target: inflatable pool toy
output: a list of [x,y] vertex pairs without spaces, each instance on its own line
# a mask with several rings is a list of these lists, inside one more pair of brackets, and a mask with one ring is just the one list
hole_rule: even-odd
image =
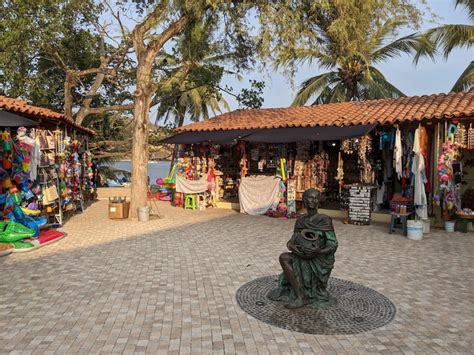
[[0,243],[0,256],[4,256],[9,254],[13,252],[14,246],[12,244],[8,243]]
[[40,210],[34,210],[26,208],[21,208],[23,212],[27,215],[34,216],[39,216],[41,212]]
[[40,247],[51,243],[59,240],[65,237],[65,233],[55,230],[45,230],[47,231],[42,231],[39,236],[35,241],[38,242]]
[[14,247],[13,252],[18,253],[31,251],[59,240],[65,237],[65,233],[54,230],[50,230],[42,231],[38,237],[39,238],[26,238],[22,240],[18,241],[12,243]]
[[20,224],[12,221],[6,222],[4,221],[0,221],[0,242],[6,242],[8,243],[17,241],[26,238],[35,236],[35,231]]
[[37,248],[38,245],[32,242],[28,242],[21,240],[10,243],[14,246],[13,252],[15,253],[22,252],[26,252],[31,251]]

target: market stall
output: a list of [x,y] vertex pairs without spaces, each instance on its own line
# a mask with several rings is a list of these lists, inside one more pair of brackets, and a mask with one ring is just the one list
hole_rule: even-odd
[[[176,134],[162,142],[178,144],[176,169],[170,178],[193,180],[207,179],[208,183],[203,205],[214,205],[217,200],[239,201],[241,212],[293,217],[301,207],[302,192],[309,188],[316,188],[323,193],[323,209],[343,209],[350,224],[370,224],[371,212],[391,213],[395,226],[402,215],[421,222],[416,227],[435,214],[434,207],[460,212],[461,204],[449,203],[455,183],[440,184],[438,156],[450,156],[448,165],[459,159],[451,153],[452,148],[468,151],[469,124],[473,119],[474,110],[473,93],[453,93],[428,96],[279,109],[239,110],[222,115],[208,121],[196,123],[180,128]],[[177,191],[172,198],[176,205],[185,205],[182,193]],[[452,139],[465,136],[466,144]],[[444,154],[442,149],[448,145],[450,149]],[[414,223],[409,223],[409,232]],[[367,198],[371,205],[367,209]]]
[[93,132],[69,122],[61,115],[53,111],[28,105],[23,101],[0,96],[0,157],[1,161],[0,174],[0,208],[1,212],[0,233],[0,250],[29,251],[63,237],[63,233],[51,229],[61,225],[66,217],[74,212],[83,210],[85,202],[93,197],[94,189],[92,182],[92,168],[91,155],[87,150],[88,138]]

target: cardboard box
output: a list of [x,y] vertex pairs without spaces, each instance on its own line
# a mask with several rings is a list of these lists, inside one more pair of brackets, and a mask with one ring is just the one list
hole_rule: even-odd
[[111,219],[125,219],[129,217],[130,203],[131,202],[109,202],[109,208],[108,217]]

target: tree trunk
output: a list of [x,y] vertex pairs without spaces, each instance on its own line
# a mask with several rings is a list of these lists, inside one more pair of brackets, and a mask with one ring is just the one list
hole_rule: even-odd
[[149,121],[149,113],[152,97],[151,82],[151,67],[147,66],[140,68],[140,63],[137,73],[137,80],[138,88],[134,100],[134,127],[132,141],[132,160],[131,209],[130,214],[133,219],[138,215],[138,207],[147,207],[147,198],[148,186],[147,182],[148,172],[148,160],[149,156],[148,147]]

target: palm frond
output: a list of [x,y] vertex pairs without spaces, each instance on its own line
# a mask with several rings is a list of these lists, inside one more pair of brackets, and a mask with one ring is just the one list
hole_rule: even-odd
[[338,84],[334,86],[329,97],[326,99],[326,103],[335,103],[348,101],[346,99],[346,89],[342,83],[343,82],[339,82]]
[[327,72],[308,79],[302,83],[292,104],[292,106],[300,106],[305,104],[309,101],[311,97],[316,95],[323,90],[327,86],[330,84],[330,80],[337,74],[334,72]]
[[407,96],[404,93],[388,81],[384,75],[376,68],[371,66],[368,71],[372,80],[374,84],[378,86],[382,92],[380,96],[376,97],[371,97],[371,99],[376,99],[388,97],[395,98]]
[[378,49],[371,54],[372,63],[376,63],[397,57],[403,54],[411,53],[416,51],[419,45],[419,40],[420,36],[417,34],[411,34],[400,38]]
[[474,88],[474,61],[471,61],[471,62],[456,81],[451,91],[458,92],[465,91],[467,92]]
[[457,47],[463,47],[470,48],[474,43],[474,25],[454,24],[450,25],[445,25],[428,30],[425,34],[435,45],[441,47],[443,53],[446,59],[453,49]]
[[438,53],[436,44],[430,39],[430,37],[425,34],[422,34],[418,39],[416,50],[413,61],[414,64],[418,64],[420,58],[423,57],[429,57],[433,60],[435,60],[435,58]]
[[474,1],[470,0],[456,0],[455,7],[461,6],[466,8],[467,12],[468,12],[468,16],[470,19],[470,20],[474,22]]

